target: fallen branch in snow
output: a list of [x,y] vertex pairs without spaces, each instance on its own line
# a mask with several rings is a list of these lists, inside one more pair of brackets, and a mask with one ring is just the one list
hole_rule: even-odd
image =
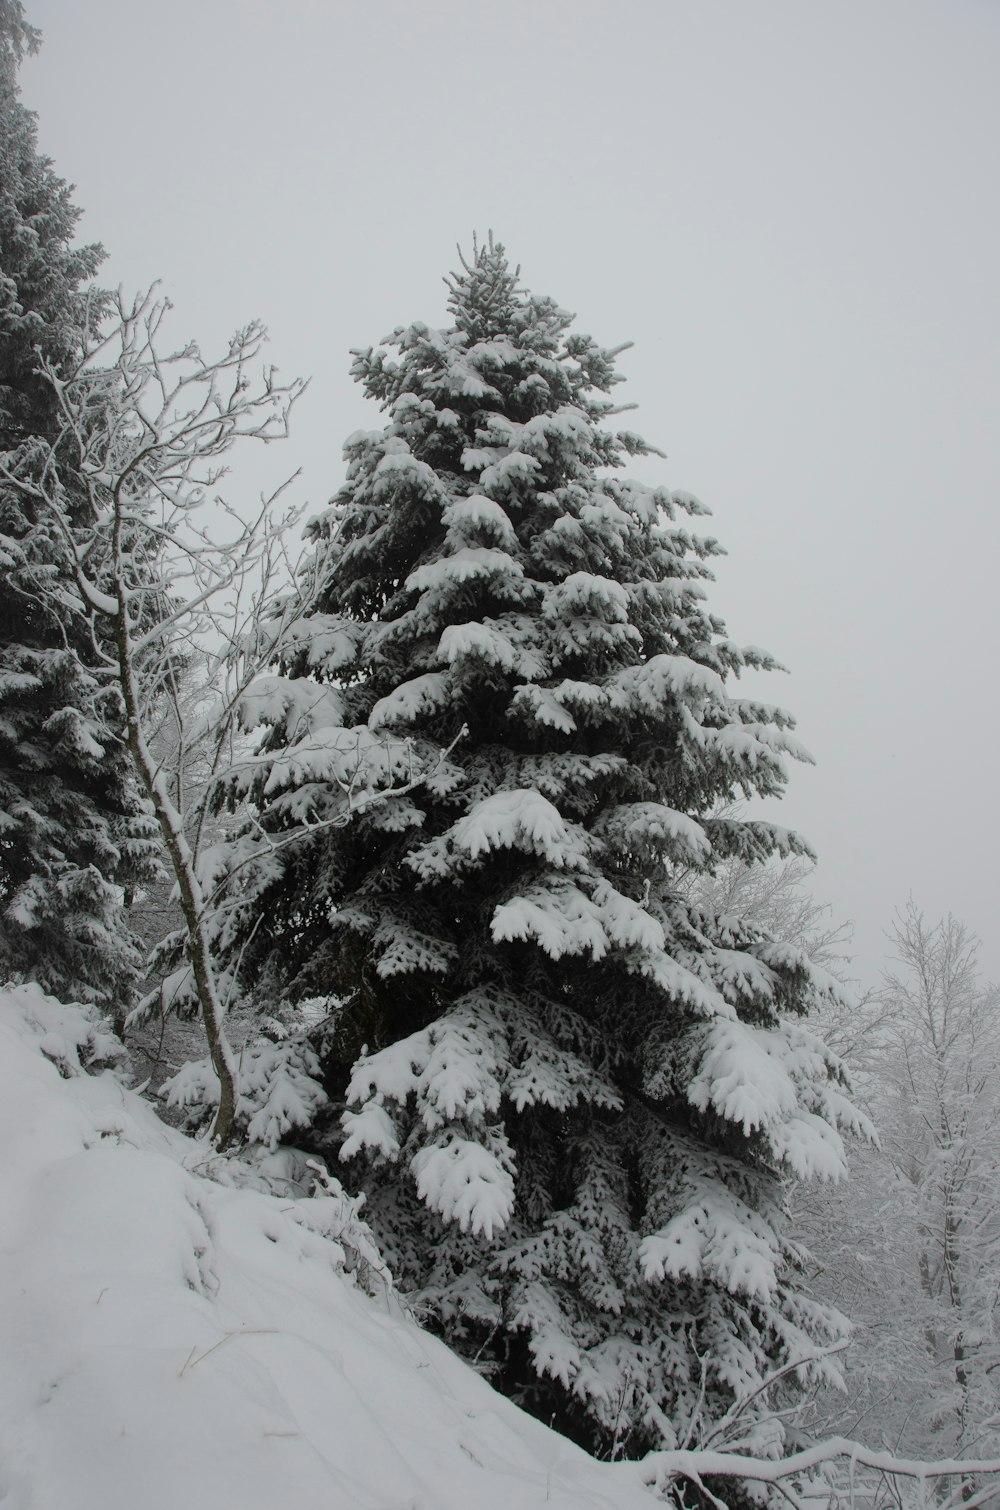
[[197,1345],[192,1348],[179,1372],[178,1377],[183,1377],[190,1367],[191,1370],[234,1337],[240,1337],[264,1335],[278,1335],[278,1328],[241,1328],[226,1331],[219,1340],[196,1357]]
[[[933,1494],[936,1510],[945,1510],[954,1502],[971,1508],[1000,1493],[1000,1459],[945,1459],[928,1462],[899,1458],[888,1452],[874,1450],[848,1438],[833,1437],[780,1459],[766,1460],[735,1452],[687,1449],[649,1453],[641,1462],[620,1466],[637,1472],[643,1485],[665,1494],[678,1479],[688,1479],[718,1510],[726,1510],[726,1503],[705,1487],[704,1478],[733,1478],[773,1486],[799,1510],[805,1510],[816,1502],[815,1492],[796,1493],[788,1480],[807,1479],[823,1466],[845,1460],[850,1474],[850,1500],[861,1496],[854,1481],[854,1472],[859,1467],[887,1479],[913,1479],[922,1487],[935,1480],[957,1478],[963,1481],[959,1489],[945,1500]],[[992,1482],[970,1495],[969,1479],[986,1476]],[[834,1484],[829,1486],[830,1501],[838,1497]]]

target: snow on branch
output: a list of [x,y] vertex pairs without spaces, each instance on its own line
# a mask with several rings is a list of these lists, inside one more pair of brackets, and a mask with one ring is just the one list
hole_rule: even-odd
[[[897,1480],[914,1480],[919,1504],[934,1505],[936,1510],[979,1505],[997,1495],[1000,1459],[947,1459],[925,1462],[898,1457],[889,1452],[873,1450],[848,1438],[832,1437],[780,1459],[767,1460],[737,1452],[687,1449],[651,1452],[642,1462],[618,1465],[619,1470],[665,1497],[682,1479],[690,1482],[715,1506],[727,1510],[727,1502],[705,1487],[704,1478],[725,1478],[774,1487],[797,1510],[815,1507],[817,1503],[839,1503],[843,1494],[850,1495],[851,1503],[873,1499],[880,1480],[889,1480],[894,1489],[892,1502],[903,1504]],[[832,1467],[847,1475],[847,1483],[826,1477]],[[940,1484],[941,1480],[959,1480],[952,1490]],[[989,1480],[984,1486],[974,1487],[980,1477]],[[868,1476],[859,1484],[858,1469]]]
[[[222,790],[244,794],[255,773],[254,755],[241,740],[241,706],[254,703],[254,689],[290,650],[324,574],[323,554],[311,552],[307,562],[289,544],[300,513],[282,502],[291,479],[248,503],[234,503],[217,490],[236,442],[283,440],[305,381],[281,382],[263,358],[266,330],[255,320],[235,333],[219,356],[205,357],[194,341],[172,349],[165,332],[170,305],[154,287],[133,300],[111,295],[99,333],[86,335],[74,366],[60,370],[41,355],[38,370],[51,386],[58,410],[55,439],[0,456],[0,479],[27,498],[62,558],[37,574],[37,593],[59,596],[57,617],[73,615],[89,635],[107,687],[124,707],[123,729],[135,774],[155,814],[185,920],[182,956],[203,1021],[220,1093],[213,1139],[221,1149],[229,1140],[240,1098],[238,1067],[223,1026],[231,987],[212,958],[219,934],[219,892],[248,861],[245,847],[226,865],[209,837]],[[450,749],[417,758],[409,742],[341,726],[333,693],[303,711],[306,734],[287,754],[298,785],[320,777],[332,784],[335,812],[315,812],[307,795],[297,790],[298,823],[280,843],[292,843],[412,790],[446,760]],[[260,829],[251,857],[266,864],[278,843]],[[185,691],[194,681],[211,714],[196,717]],[[176,731],[168,753],[159,737],[166,716]]]

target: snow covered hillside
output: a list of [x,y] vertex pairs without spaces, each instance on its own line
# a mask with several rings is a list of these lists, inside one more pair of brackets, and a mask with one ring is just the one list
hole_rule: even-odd
[[30,986],[0,992],[0,1476],[0,1505],[5,1510],[353,1510],[507,1510],[546,1505],[553,1510],[639,1510],[652,1504],[638,1464],[602,1465],[498,1396],[442,1345],[403,1318],[391,1298],[370,1300],[343,1271],[344,1248],[328,1235],[338,1204],[325,1195],[301,1200],[266,1193],[252,1173],[240,1187],[211,1178],[209,1149],[171,1130],[110,1072],[84,1074],[80,1066],[115,1049],[82,1009],[60,1005]]

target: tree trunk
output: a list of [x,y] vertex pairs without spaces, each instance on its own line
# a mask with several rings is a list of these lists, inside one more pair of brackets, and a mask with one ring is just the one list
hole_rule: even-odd
[[231,1141],[236,1101],[236,1064],[223,1026],[224,1008],[218,994],[206,925],[204,899],[181,818],[146,741],[142,725],[141,702],[121,547],[121,503],[116,495],[113,564],[116,602],[115,629],[120,683],[125,703],[128,747],[138,776],[151,801],[164,839],[177,885],[186,928],[193,973],[211,1059],[220,1087],[219,1105],[211,1136],[213,1146],[221,1152]]

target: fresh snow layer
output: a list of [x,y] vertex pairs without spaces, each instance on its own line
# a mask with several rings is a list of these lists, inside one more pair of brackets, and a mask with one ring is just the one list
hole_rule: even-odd
[[1,1510],[401,1510],[641,1510],[655,1502],[641,1486],[639,1465],[601,1465],[497,1395],[445,1347],[404,1318],[394,1300],[372,1301],[343,1272],[344,1248],[309,1225],[314,1201],[210,1177],[222,1164],[207,1147],[163,1126],[149,1105],[111,1074],[79,1072],[94,1048],[93,1020],[27,986],[0,991],[0,1476]]

